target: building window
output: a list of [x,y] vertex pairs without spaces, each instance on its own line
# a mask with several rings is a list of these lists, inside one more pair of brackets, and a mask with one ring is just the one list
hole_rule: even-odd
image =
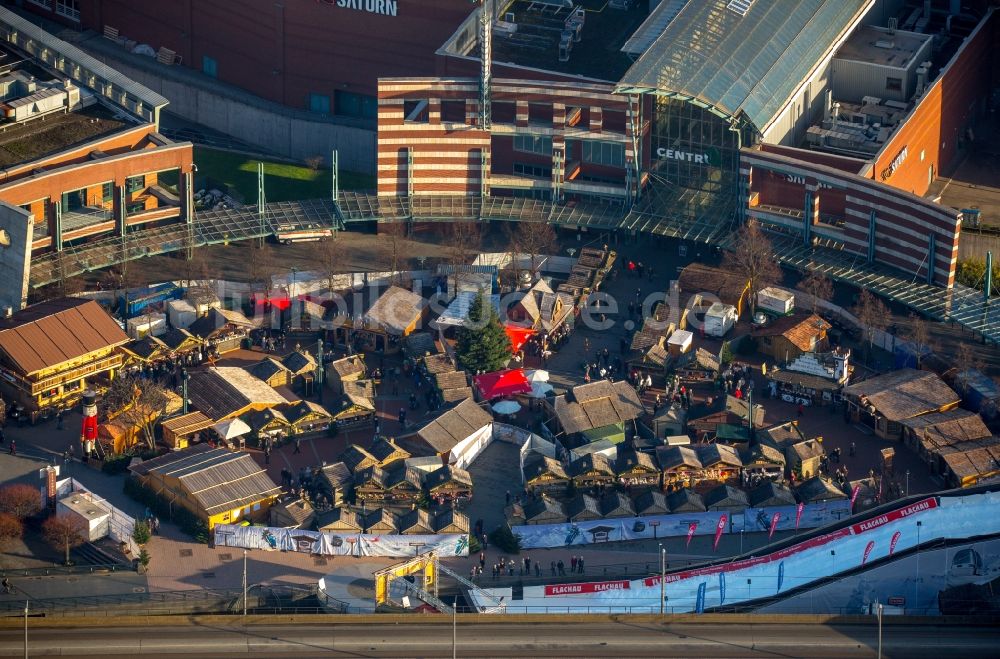
[[113,200],[114,188],[113,182],[107,182],[102,185],[102,203],[107,203]]
[[545,136],[523,135],[514,135],[513,146],[514,150],[527,153],[532,153],[544,155],[552,155],[552,141],[550,137]]
[[521,176],[525,176],[534,178],[549,179],[551,178],[551,168],[524,163],[515,162],[513,165],[513,174]]
[[330,111],[330,96],[321,94],[310,93],[308,97],[308,108],[310,112],[326,115],[329,115]]
[[902,79],[891,77],[886,78],[886,91],[902,91]]
[[45,9],[50,10],[52,9],[52,0],[28,0],[30,4],[32,4]]
[[585,162],[601,165],[620,167],[624,167],[624,145],[619,143],[607,142],[582,141],[582,157]]
[[337,115],[349,117],[360,118],[373,119],[377,117],[377,103],[376,98],[372,96],[340,91],[337,91],[335,95],[335,111]]
[[128,215],[132,215],[142,213],[146,210],[145,202],[141,201],[129,203],[126,210]]
[[80,22],[80,9],[78,0],[56,0],[55,10],[57,14],[74,21]]
[[141,190],[145,187],[145,176],[136,176],[126,178],[125,189],[126,193],[132,193]]
[[214,78],[217,78],[217,62],[214,58],[207,56],[203,56],[202,61],[202,69],[204,74]]

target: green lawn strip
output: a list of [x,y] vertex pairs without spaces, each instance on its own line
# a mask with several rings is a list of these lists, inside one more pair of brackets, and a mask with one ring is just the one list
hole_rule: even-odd
[[[241,195],[245,203],[254,203],[257,197],[257,159],[241,154],[195,146],[194,157],[198,167],[198,186],[203,187],[222,184]],[[331,174],[329,169],[311,169],[307,166],[264,160],[265,192],[268,201],[281,201],[329,197],[331,190]],[[342,190],[370,190],[375,188],[374,176],[340,170],[339,185]]]

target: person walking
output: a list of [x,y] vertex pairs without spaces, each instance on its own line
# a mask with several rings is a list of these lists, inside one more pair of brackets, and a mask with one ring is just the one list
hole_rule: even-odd
[[564,564],[562,560],[560,559],[557,564],[558,574],[558,575],[563,576],[565,575]]
[[575,555],[571,557],[570,563],[571,569],[571,573],[575,572],[576,570],[577,558]]
[[584,573],[584,558],[582,555],[578,557],[577,562],[577,568],[579,573],[582,574]]
[[855,442],[851,442],[849,449],[849,456],[851,457],[855,457],[856,455],[856,446]]
[[16,450],[16,442],[13,438],[10,443],[9,452],[9,454],[15,456],[17,455]]
[[293,451],[293,455],[296,454],[300,454],[301,452],[301,442],[300,438],[297,437],[295,440],[294,450]]

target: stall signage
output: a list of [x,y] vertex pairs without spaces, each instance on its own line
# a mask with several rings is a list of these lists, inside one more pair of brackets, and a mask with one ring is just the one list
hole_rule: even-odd
[[333,5],[339,8],[353,9],[370,13],[395,17],[397,14],[397,8],[398,0],[318,0],[329,5]]
[[894,173],[903,163],[906,159],[908,154],[908,146],[904,146],[891,162],[889,163],[887,167],[882,170],[881,175],[882,180],[885,180],[891,177]]
[[621,581],[599,582],[565,584],[549,585],[545,586],[545,597],[554,596],[584,594],[620,590],[626,590],[630,589],[630,582],[626,580]]

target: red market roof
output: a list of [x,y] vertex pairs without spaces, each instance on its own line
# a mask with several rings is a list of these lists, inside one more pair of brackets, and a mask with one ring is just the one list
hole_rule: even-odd
[[527,340],[531,338],[536,333],[533,329],[509,325],[505,325],[504,329],[511,342],[512,352],[517,353]]
[[488,400],[500,397],[530,393],[532,388],[522,369],[511,369],[478,375],[473,378],[475,385],[483,397]]

